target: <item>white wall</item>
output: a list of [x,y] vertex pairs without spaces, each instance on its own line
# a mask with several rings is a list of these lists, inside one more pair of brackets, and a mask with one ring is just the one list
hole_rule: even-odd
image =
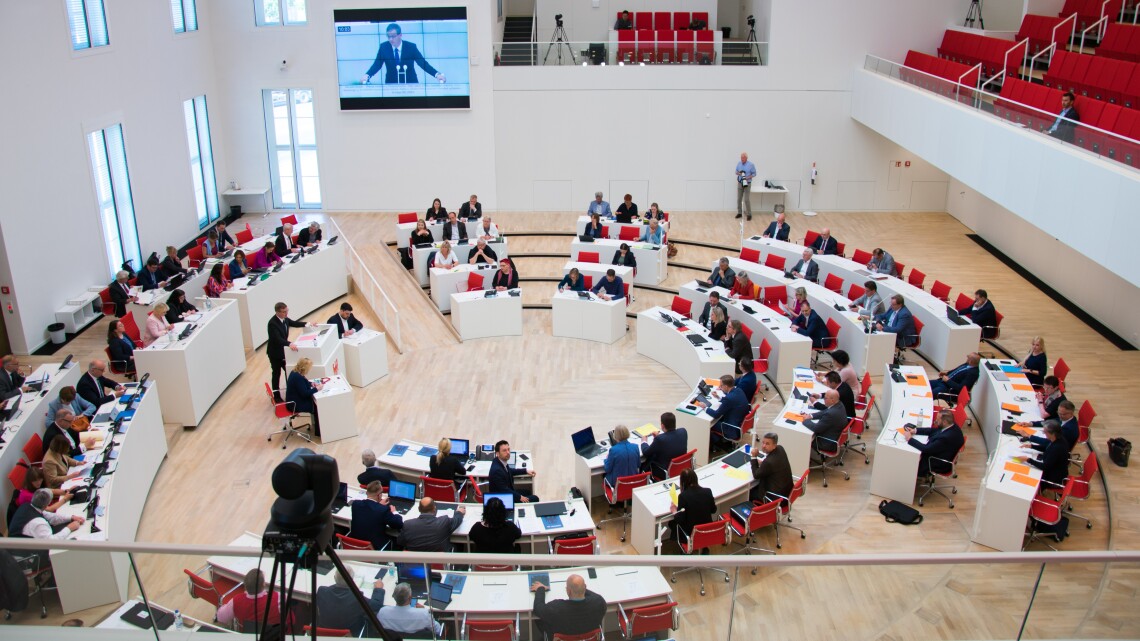
[[[46,341],[45,327],[55,321],[54,311],[90,285],[110,282],[85,136],[89,130],[119,122],[123,124],[138,231],[144,255],[169,243],[183,243],[198,231],[181,102],[205,93],[212,117],[219,112],[208,28],[212,4],[200,3],[201,32],[175,36],[168,4],[105,0],[111,46],[84,53],[71,53],[64,2],[5,2],[0,5],[0,51],[8,94],[0,103],[0,117],[8,124],[0,164],[6,202],[0,221],[5,241],[1,278],[14,288],[14,296],[0,296],[0,303],[13,305],[14,313],[5,317],[12,350],[26,354]],[[214,118],[213,147],[220,177],[226,175],[227,137],[224,125]]]
[[[1011,31],[1015,32],[1019,29],[1024,12],[1026,0],[983,0],[981,4],[982,10],[982,16],[987,31]],[[967,11],[964,11],[957,21],[959,25],[963,24]],[[974,26],[980,28],[980,24]]]
[[535,14],[538,20],[538,42],[547,42],[551,39],[555,25],[554,15],[562,14],[568,38],[573,42],[605,42],[619,12],[628,9],[632,13],[643,12],[706,11],[710,13],[709,26],[714,29],[717,25],[718,0],[598,0],[598,6],[594,8],[594,2],[587,0],[537,0]]

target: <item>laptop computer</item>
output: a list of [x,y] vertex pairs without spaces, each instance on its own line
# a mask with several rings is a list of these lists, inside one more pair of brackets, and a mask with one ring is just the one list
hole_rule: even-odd
[[348,504],[347,483],[343,482],[340,482],[337,494],[332,503],[332,511],[336,512],[340,510]]
[[511,521],[515,521],[514,499],[514,495],[510,493],[488,493],[484,495],[484,507],[491,498],[497,498],[502,501],[506,510],[507,520]]
[[970,319],[963,318],[952,306],[946,305],[946,312],[947,318],[958,325],[966,325],[971,323]]
[[412,508],[415,503],[416,495],[416,484],[394,480],[390,482],[388,493],[390,504],[392,504],[401,515],[405,514]]
[[48,382],[49,376],[48,372],[45,371],[42,377],[34,381],[25,381],[24,385],[30,388],[34,391],[38,392],[42,390],[44,386]]
[[431,609],[438,610],[445,610],[451,602],[454,588],[453,586],[443,582],[434,582],[430,584],[428,597]]
[[587,234],[580,234],[578,237],[580,242],[587,243],[591,243],[595,242],[595,238]]
[[567,506],[565,502],[561,501],[557,501],[553,502],[539,503],[534,504],[536,516],[541,517],[560,515],[567,513]]
[[602,454],[606,449],[597,443],[591,426],[573,433],[572,440],[574,449],[578,455],[588,459]]
[[10,406],[2,412],[4,422],[14,421],[20,416],[21,412],[19,408],[22,400],[22,394],[16,394],[11,401]]
[[689,342],[695,346],[704,344],[708,340],[703,336],[696,334],[687,334],[685,337]]
[[171,613],[151,605],[150,611],[155,615],[153,621],[145,603],[139,602],[134,605],[126,612],[120,616],[120,619],[129,624],[142,629],[148,630],[155,626],[160,630],[164,630],[170,627],[174,621],[174,615]]
[[464,460],[470,457],[470,442],[468,439],[450,438],[451,448],[451,456]]

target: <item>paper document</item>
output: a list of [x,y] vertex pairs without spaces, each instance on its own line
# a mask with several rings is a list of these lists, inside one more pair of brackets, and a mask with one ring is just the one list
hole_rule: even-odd
[[678,505],[678,494],[677,490],[676,485],[671,483],[669,486],[669,496],[671,501],[674,506]]
[[652,434],[655,434],[659,431],[657,426],[651,423],[648,423],[636,429],[635,428],[634,433],[638,435],[639,437],[644,438]]
[[725,476],[735,480],[746,480],[750,478],[751,474],[740,468],[728,467],[725,471]]

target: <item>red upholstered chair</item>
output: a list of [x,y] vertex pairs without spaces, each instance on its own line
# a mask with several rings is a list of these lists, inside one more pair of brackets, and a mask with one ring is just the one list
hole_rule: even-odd
[[207,235],[196,239],[196,246],[200,247],[205,244],[205,243],[208,239]]
[[782,271],[784,271],[786,262],[784,257],[773,254],[769,254],[765,260],[764,265],[768,267]]
[[997,340],[1000,336],[1000,327],[1004,316],[995,310],[995,324],[992,326],[982,326],[981,336],[983,340]]
[[671,29],[660,29],[656,31],[656,45],[657,53],[656,62],[661,63],[672,63],[677,60],[676,53],[676,41],[675,32]]
[[687,30],[679,29],[675,31],[676,46],[677,44],[676,55],[676,61],[687,64],[695,61],[695,57],[694,32]]
[[202,599],[215,607],[215,611],[232,598],[233,592],[238,586],[233,586],[228,590],[223,592],[214,582],[204,577],[200,576],[188,569],[183,569],[187,577],[187,588],[191,598]]
[[925,324],[917,318],[913,318],[916,334],[912,336],[914,343],[908,347],[903,348],[901,349],[900,358],[905,359],[905,352],[917,350],[921,348],[922,336],[922,332]]
[[603,632],[600,627],[599,629],[586,633],[575,635],[571,635],[559,633],[554,634],[551,641],[603,641]]
[[632,516],[623,506],[632,499],[632,493],[637,488],[647,486],[650,481],[650,472],[645,472],[640,474],[618,477],[616,481],[616,486],[611,486],[607,479],[603,481],[605,498],[612,508],[621,504],[623,508],[622,516],[603,520],[598,523],[599,530],[606,523],[620,520],[623,524],[623,529],[620,541],[625,542],[627,530],[626,525]]
[[409,224],[407,223],[415,224],[418,220],[418,215],[416,212],[398,213],[398,224]]
[[341,534],[337,533],[336,536],[339,542],[340,549],[355,550],[373,550],[374,548],[370,542],[354,538]]
[[[1063,508],[1067,503],[1075,485],[1076,477],[1069,476],[1062,487],[1043,480],[1041,482],[1041,489],[1060,489],[1061,493],[1059,499],[1053,499],[1041,494],[1036,495],[1032,501],[1029,516],[1030,525],[1029,536],[1023,547],[1023,552],[1033,541],[1040,541],[1052,550],[1057,550],[1046,543],[1037,529],[1038,524],[1050,526],[1056,525],[1063,516]],[[1052,531],[1044,535],[1050,537]]]
[[[850,435],[861,441],[862,434],[866,432],[871,410],[873,406],[873,396],[872,399],[872,404],[868,404],[863,407],[863,415],[851,418],[849,423]],[[862,442],[855,443],[849,438],[845,446],[845,452],[855,451],[859,454],[864,456],[865,460],[865,464],[869,464],[869,458],[866,452],[866,443]]]
[[109,287],[105,287],[99,292],[100,300],[102,307],[102,313],[105,315],[110,315],[114,313],[115,306],[109,294]]
[[714,45],[714,35],[712,31],[707,29],[694,32],[696,43],[696,60],[699,62],[706,59],[711,63],[715,63],[716,59],[716,55]]
[[757,378],[758,385],[757,392],[761,394],[762,400],[766,401],[766,392],[769,386],[763,382],[763,376],[769,371],[769,364],[772,348],[767,339],[762,339],[760,346],[757,349],[757,354],[753,361],[754,372]]
[[905,268],[904,264],[896,260],[895,263],[895,271],[896,269],[895,276],[902,280]]
[[[684,554],[693,554],[712,547],[729,544],[729,517],[724,516],[719,520],[694,526],[689,534],[678,528],[678,543]],[[728,572],[719,568],[710,568],[692,567],[673,571],[671,575],[671,582],[676,583],[676,575],[695,570],[698,574],[701,584],[700,594],[705,596],[705,588],[703,578],[703,570],[706,570],[723,574],[726,583],[730,581]]]
[[752,248],[743,247],[740,252],[739,258],[743,260],[759,264],[761,256],[760,251]]
[[1053,375],[1059,379],[1061,392],[1064,392],[1065,388],[1065,381],[1071,370],[1063,358],[1059,358],[1054,366]]
[[687,30],[691,22],[691,13],[686,11],[684,12],[673,12],[673,28],[678,31]]
[[853,301],[861,297],[865,294],[865,288],[855,283],[852,283],[848,290],[847,297],[848,299]]
[[44,444],[39,434],[33,433],[22,449],[24,456],[24,460],[31,466],[38,466],[42,464],[44,453]]
[[482,486],[490,483],[487,482],[479,483],[477,479],[472,475],[468,475],[467,479],[468,497],[467,496],[468,501],[480,504],[483,504],[483,495]]
[[871,261],[872,257],[872,253],[859,249],[855,249],[852,257],[852,261],[861,265],[865,265]]
[[596,263],[600,263],[600,256],[599,252],[590,252],[580,251],[578,257],[577,262]]
[[936,279],[933,284],[930,293],[935,297],[947,303],[948,303],[951,290],[950,286]]
[[298,220],[295,214],[280,218],[282,225],[289,224],[296,225],[298,224]]
[[664,470],[664,476],[659,477],[654,480],[663,480],[667,478],[677,478],[685,469],[695,469],[695,458],[697,450],[693,449],[670,460],[668,470]]
[[141,348],[143,345],[139,329],[132,313],[128,313],[119,319],[124,327],[124,334],[132,340],[137,348]]
[[[805,492],[805,487],[809,479],[810,469],[803,471],[801,476],[795,478],[792,491],[788,497],[779,497],[784,500],[781,501],[780,512],[783,520],[777,523],[777,529],[783,527],[799,531],[802,539],[806,538],[806,534],[803,529],[790,525],[792,522],[792,517],[791,510],[795,503]],[[779,495],[772,494],[774,497]]]
[[770,286],[763,289],[764,298],[763,303],[770,308],[780,313],[783,313],[780,307],[780,302],[786,305],[788,296],[786,287],[781,284],[776,286]]
[[[819,456],[822,462],[818,465],[812,465],[809,469],[819,469],[823,475],[823,488],[828,486],[826,474],[827,469],[833,469],[842,464],[842,459],[850,433],[851,421],[846,425],[839,435],[838,441],[816,435],[812,441],[812,448]],[[843,470],[844,480],[849,480],[849,474]]]
[[843,279],[835,274],[828,274],[825,279],[824,286],[827,289],[837,293],[842,293]]
[[[730,515],[730,529],[735,536],[744,539],[740,549],[733,552],[733,554],[758,552],[776,554],[776,551],[749,545],[755,541],[755,533],[767,527],[772,527],[776,534],[776,547],[780,549],[779,531],[776,526],[779,521],[781,498],[776,498],[768,502],[754,501],[746,520],[742,521],[738,519],[738,515],[734,512]],[[752,568],[752,574],[756,574],[756,568]]]
[[671,311],[683,315],[688,318],[692,319],[692,302],[679,296],[674,295],[671,306]]
[[[316,629],[316,637],[347,637],[351,636],[351,631],[347,629],[327,628],[318,626]],[[310,636],[312,631],[312,627],[306,624],[303,627],[304,636]]]
[[478,272],[470,272],[467,279],[466,290],[460,290],[469,292],[476,291],[480,291],[484,289],[484,277],[482,273]]
[[188,263],[190,268],[196,268],[204,261],[204,252],[202,246],[197,246],[187,250]]
[[592,289],[593,285],[593,275],[582,275],[583,280],[583,284],[586,290]]
[[29,466],[23,461],[17,461],[13,468],[9,473],[8,478],[14,489],[19,489],[23,487]]
[[657,31],[673,29],[672,20],[672,15],[668,12],[654,12],[653,17],[653,24],[652,28]]
[[650,29],[637,29],[636,62],[643,63],[652,63],[655,56],[655,33]]
[[634,30],[653,30],[653,25],[652,12],[634,12]]
[[836,254],[842,257],[845,257],[845,243],[837,241],[836,244]]
[[[935,493],[947,499],[951,509],[955,506],[952,495],[957,493],[956,486],[940,486],[936,484],[937,478],[949,479],[957,478],[956,468],[959,457],[966,447],[968,436],[963,436],[963,443],[950,461],[936,457],[930,457],[930,463],[939,463],[942,467],[950,466],[942,471],[936,471],[931,467],[929,476],[925,482],[919,485],[919,489],[926,488],[925,492],[918,498],[918,505],[922,506],[926,497],[931,493]],[[950,489],[951,495],[944,494],[945,489]]]
[[[1088,456],[1083,465],[1080,476],[1075,477],[1071,494],[1070,499],[1083,501],[1088,499],[1091,495],[1091,481],[1093,477],[1099,469],[1099,463],[1095,451],[1090,450]],[[1092,521],[1087,517],[1073,513],[1071,505],[1065,509],[1068,516],[1080,519],[1086,521],[1086,527],[1092,529]]]
[[743,420],[740,426],[731,425],[722,421],[715,424],[714,427],[719,426],[719,431],[724,438],[732,443],[734,448],[740,446],[750,439],[750,434],[754,428],[755,416],[758,408],[752,407]]
[[618,620],[620,631],[625,639],[657,638],[655,633],[670,630],[676,630],[678,626],[678,603],[674,602],[640,607],[630,610],[628,614],[620,602]]
[[238,231],[235,237],[235,242],[240,245],[243,245],[253,240],[253,234],[251,230],[247,229]]
[[753,334],[753,330],[748,326],[742,324],[741,329],[750,345],[751,343]]
[[619,240],[628,241],[636,241],[639,236],[639,231],[638,227],[630,226],[621,226],[619,232]]
[[826,325],[829,335],[829,337],[822,340],[822,345],[818,347],[812,346],[813,361],[813,365],[818,364],[819,357],[822,355],[829,355],[830,352],[838,348],[838,334],[840,330],[840,325],[834,319],[830,318],[826,320]]
[[819,233],[812,230],[807,230],[801,244],[807,247],[810,247],[820,235]]
[[[925,278],[925,274],[916,268],[912,269],[911,273],[907,280],[909,284],[923,290],[923,286]],[[898,271],[901,275],[901,266]]]
[[458,503],[463,492],[463,486],[466,482],[457,489],[455,483],[449,479],[439,479],[426,476],[420,476],[420,482],[422,489],[422,496],[431,498],[437,502]]
[[618,40],[618,50],[617,61],[622,61],[629,62],[633,61],[635,54],[635,33],[631,30],[620,30],[617,32]]
[[623,291],[626,301],[627,307],[631,302],[631,297],[630,290],[631,284],[627,282],[623,282]]
[[518,641],[520,625],[519,617],[516,613],[515,619],[473,619],[469,620],[465,613],[461,625],[460,638],[467,639],[471,641]]
[[596,536],[587,536],[583,537],[568,539],[558,539],[548,538],[548,548],[551,554],[574,555],[595,555],[600,554]]
[[972,307],[974,299],[968,295],[964,293],[959,293],[959,294],[954,305],[955,309],[958,310],[965,308]]
[[[692,21],[699,21],[703,22],[708,26],[709,20],[709,12],[705,11],[706,12],[692,12]],[[705,30],[709,30],[707,26],[706,27]]]
[[268,433],[266,441],[271,441],[274,435],[284,435],[282,442],[282,449],[285,449],[288,439],[295,435],[311,443],[311,438],[297,429],[294,423],[298,416],[295,410],[293,402],[286,401],[278,403],[275,399],[270,384],[266,381],[265,388],[276,418],[281,422],[281,429]]
[[1089,401],[1085,400],[1080,407],[1077,414],[1078,425],[1083,428],[1088,429],[1095,418],[1097,414]]
[[870,374],[868,370],[864,375],[860,382],[860,390],[855,403],[856,409],[861,409],[867,405],[873,405],[873,395],[870,401],[867,400],[869,391],[872,383]]

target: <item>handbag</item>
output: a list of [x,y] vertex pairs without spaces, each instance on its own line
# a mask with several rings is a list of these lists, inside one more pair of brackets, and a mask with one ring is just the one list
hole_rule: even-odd
[[885,518],[888,523],[900,523],[907,525],[920,524],[924,518],[919,511],[909,506],[894,500],[883,500],[879,506],[879,511]]
[[1131,442],[1123,438],[1112,438],[1108,440],[1109,456],[1114,463],[1121,467],[1127,467],[1132,445]]
[[71,429],[77,433],[87,431],[90,427],[90,418],[84,415],[73,418]]

